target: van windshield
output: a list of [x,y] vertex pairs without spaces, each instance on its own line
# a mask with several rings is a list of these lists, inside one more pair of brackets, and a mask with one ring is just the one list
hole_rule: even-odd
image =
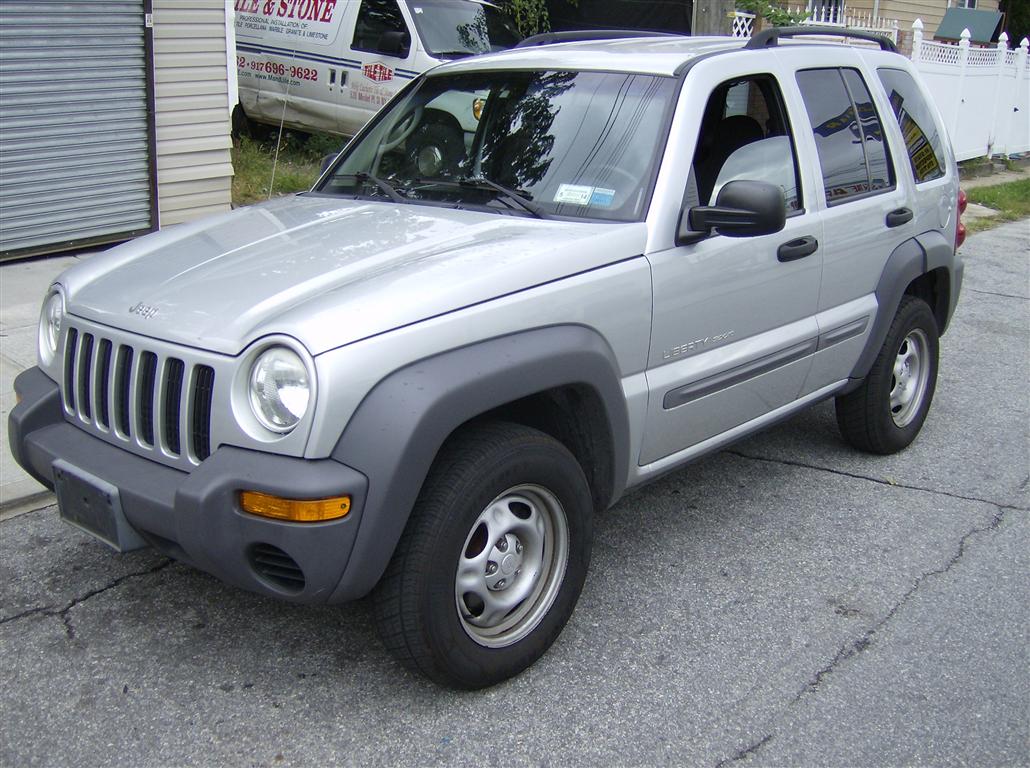
[[516,215],[634,221],[643,219],[651,192],[676,90],[676,80],[663,76],[602,72],[534,71],[477,72],[425,76],[388,105],[348,147],[315,192],[465,208],[483,208]]
[[419,36],[428,53],[438,58],[454,58],[506,49],[514,46],[521,38],[513,24],[496,6],[471,0],[419,0],[407,3]]

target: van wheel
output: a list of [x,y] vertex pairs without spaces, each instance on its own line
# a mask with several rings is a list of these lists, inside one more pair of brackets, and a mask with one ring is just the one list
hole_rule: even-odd
[[418,177],[429,179],[452,173],[456,170],[464,150],[464,141],[460,130],[443,122],[427,122],[419,127],[409,141],[409,159]]
[[563,629],[578,600],[588,567],[592,534],[592,511],[590,490],[578,462],[564,446],[539,431],[518,425],[498,422],[472,426],[455,435],[440,452],[423,487],[405,531],[374,597],[376,624],[385,646],[406,666],[444,685],[471,690],[491,685],[520,673],[543,655]]
[[902,301],[882,347],[868,375],[859,388],[835,399],[836,415],[839,428],[846,441],[860,450],[881,454],[890,454],[904,449],[915,439],[924,423],[935,391],[939,358],[939,335],[935,318],[928,305],[920,299],[906,294]]

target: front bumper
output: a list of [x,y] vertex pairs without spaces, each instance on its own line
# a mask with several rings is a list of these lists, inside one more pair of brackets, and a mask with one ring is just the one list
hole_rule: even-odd
[[[122,450],[65,422],[58,386],[36,367],[19,375],[14,384],[20,400],[9,416],[9,437],[12,455],[27,472],[49,487],[54,488],[54,461],[61,460],[116,487],[127,522],[151,545],[166,554],[208,572],[227,583],[294,602],[321,603],[360,597],[340,587],[365,506],[367,480],[362,474],[334,460],[304,460],[222,445],[194,471],[186,473]],[[247,489],[285,497],[313,499],[350,494],[352,511],[343,519],[320,523],[294,523],[264,519],[240,511],[237,492]],[[288,579],[278,577],[285,566]],[[287,555],[286,561],[270,547]]]

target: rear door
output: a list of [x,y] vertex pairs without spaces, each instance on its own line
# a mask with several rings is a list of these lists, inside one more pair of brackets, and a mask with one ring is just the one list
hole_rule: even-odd
[[796,60],[795,79],[807,118],[800,141],[809,142],[819,163],[818,185],[812,196],[814,204],[822,207],[825,239],[818,311],[820,346],[804,391],[811,392],[847,378],[866,343],[877,309],[875,290],[888,258],[898,245],[917,234],[907,180],[898,181],[895,161],[884,132],[883,107],[871,94],[870,74],[855,51],[841,51],[834,56],[835,66],[811,67],[812,59],[796,51],[783,50],[782,57]]

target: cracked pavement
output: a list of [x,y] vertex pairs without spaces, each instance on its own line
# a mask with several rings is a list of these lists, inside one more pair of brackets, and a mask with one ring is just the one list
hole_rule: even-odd
[[1030,757],[1028,606],[1030,602],[1030,402],[1030,303],[1028,299],[1029,221],[969,237],[965,291],[952,327],[942,342],[942,367],[935,403],[923,433],[909,451],[877,458],[850,451],[836,433],[832,404],[826,404],[632,494],[598,520],[591,573],[573,620],[549,654],[516,680],[476,694],[448,692],[404,672],[381,650],[365,603],[333,608],[295,607],[241,592],[148,551],[118,556],[59,521],[54,507],[0,522],[0,765],[460,765],[502,762],[519,765],[1026,765]]

